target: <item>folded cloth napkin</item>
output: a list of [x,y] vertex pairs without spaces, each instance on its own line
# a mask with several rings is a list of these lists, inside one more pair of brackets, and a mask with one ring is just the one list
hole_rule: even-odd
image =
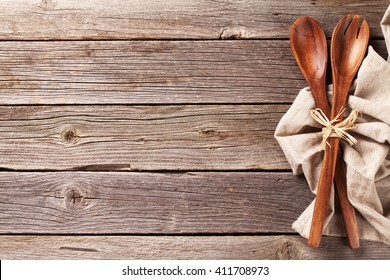
[[[362,113],[357,122],[356,128],[348,132],[357,139],[357,144],[350,146],[342,140],[341,145],[347,172],[347,178],[348,198],[357,211],[357,220],[360,238],[369,240],[380,241],[390,245],[390,156],[389,152],[390,144],[390,56],[387,62],[370,46],[368,50],[368,54],[359,70],[357,78],[351,87],[346,109],[347,114],[353,109],[358,109]],[[290,108],[280,121],[275,132],[275,136],[285,154],[294,174],[304,174],[313,193],[316,193],[322,162],[323,153],[318,150],[322,139],[320,126],[310,115],[310,110],[315,108],[315,103],[309,88],[303,88]],[[324,235],[345,236],[344,228],[340,211],[335,211],[336,201],[332,190],[329,208],[325,221],[324,230]],[[296,231],[308,239],[314,205],[314,200],[291,227]],[[381,23],[388,51],[390,55],[390,5]],[[328,89],[329,100],[331,98],[331,85]]]

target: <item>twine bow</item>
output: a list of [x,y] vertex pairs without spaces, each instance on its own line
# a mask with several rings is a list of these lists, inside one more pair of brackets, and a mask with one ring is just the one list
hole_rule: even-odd
[[329,120],[322,110],[318,108],[315,109],[311,110],[310,114],[312,118],[323,126],[322,131],[322,139],[320,147],[320,150],[325,150],[327,144],[330,148],[329,142],[327,141],[329,137],[335,137],[340,138],[346,141],[351,146],[357,143],[356,139],[346,131],[356,128],[354,125],[361,111],[356,110],[352,110],[348,117],[342,121],[338,122],[339,117],[345,112],[345,108],[341,110],[333,120]]

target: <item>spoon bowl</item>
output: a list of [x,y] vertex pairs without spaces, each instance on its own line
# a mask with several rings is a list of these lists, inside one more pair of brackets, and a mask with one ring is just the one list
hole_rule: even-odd
[[328,56],[327,51],[327,43],[323,28],[320,25],[314,18],[308,17],[301,17],[292,25],[290,32],[290,43],[295,58],[301,71],[309,85],[315,99],[316,104],[325,114],[329,116],[330,109],[329,108],[326,93],[326,73]]
[[326,72],[327,56],[327,47],[326,38],[323,29],[315,19],[310,17],[301,17],[293,25],[290,32],[290,40],[293,51],[299,65],[305,77],[312,77],[321,78]]

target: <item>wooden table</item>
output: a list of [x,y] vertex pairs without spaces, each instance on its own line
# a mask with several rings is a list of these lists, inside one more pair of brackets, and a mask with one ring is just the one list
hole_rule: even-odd
[[303,177],[295,177],[273,135],[276,125],[301,88],[306,85],[291,53],[288,39],[290,26],[300,15],[314,16],[322,23],[328,38],[339,18],[348,13],[360,13],[368,20],[371,30],[371,43],[383,56],[387,56],[379,23],[388,5],[388,1],[330,1],[300,0],[197,1],[135,0],[121,1],[7,0],[0,3],[0,258],[13,259],[85,259],[159,259],[323,259],[390,259],[390,248],[380,243],[363,241],[360,250],[349,250],[344,238],[325,237],[319,249],[308,248],[305,240],[291,229],[291,224],[314,198]]

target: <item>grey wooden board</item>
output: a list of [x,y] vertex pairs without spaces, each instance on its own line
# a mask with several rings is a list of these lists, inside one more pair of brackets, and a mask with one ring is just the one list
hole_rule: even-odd
[[289,165],[273,135],[277,124],[282,116],[288,110],[288,105],[173,105],[171,106],[2,106],[0,112],[0,168],[18,170],[240,170],[247,169],[260,170],[289,169]]
[[[297,66],[288,41],[284,40],[242,41],[92,41],[52,42],[0,42],[0,104],[154,104],[223,103],[291,103],[301,88],[307,86]],[[384,40],[374,40],[370,42],[382,56],[387,57]]]
[[[291,54],[287,39],[290,26],[301,15],[315,16],[323,25],[328,38],[337,21],[346,13],[360,13],[367,19],[371,28],[371,38],[382,38],[379,22],[388,5],[388,1],[303,1],[255,1],[172,1],[152,0],[104,1],[0,0],[0,106],[0,113],[0,258],[225,258],[315,259],[320,258],[389,258],[389,248],[379,243],[363,242],[361,249],[352,252],[341,238],[324,238],[321,250],[307,248],[304,238],[271,234],[292,233],[291,224],[313,199],[304,179],[285,172],[229,172],[248,170],[281,170],[290,168],[273,136],[273,131],[288,105],[263,105],[267,103],[291,103],[300,88],[306,85]],[[383,39],[372,43],[382,56],[386,56]],[[131,172],[93,172],[98,171],[169,170],[165,173]],[[285,39],[281,40],[221,41],[217,39]],[[112,106],[108,104],[143,104],[149,106]],[[204,170],[208,172],[171,172],[178,170]],[[62,105],[66,106],[20,106],[29,104]],[[183,39],[207,39],[212,41],[179,41]],[[252,102],[257,105],[226,105]],[[240,236],[225,236],[225,234],[255,234]],[[73,104],[98,105],[94,106],[67,106]],[[56,172],[34,172],[37,170],[50,170]],[[94,233],[101,236],[81,236]],[[209,172],[223,169],[228,172]],[[54,170],[72,170],[60,173]]]
[[381,243],[365,241],[361,241],[361,248],[352,251],[347,245],[345,238],[323,237],[320,248],[314,249],[307,246],[304,238],[296,236],[10,236],[0,236],[0,259],[7,259],[213,259],[280,259],[284,260],[295,259],[386,259],[390,259],[390,248]]
[[0,172],[0,234],[36,234],[105,234],[109,233],[120,234],[159,234],[234,233],[278,233],[293,232],[290,225],[310,203],[314,197],[306,183],[304,178],[294,176],[290,173],[239,172],[161,173],[111,172]]
[[330,36],[334,27],[341,17],[347,14],[354,13],[361,14],[367,19],[371,29],[371,35],[375,37],[382,36],[379,23],[388,5],[388,0],[346,1],[329,0],[325,1],[283,0],[214,1],[206,0],[199,1],[185,0],[180,1],[168,0],[120,0],[110,1],[109,6],[105,0],[69,0],[65,1],[53,0],[32,1],[28,0],[6,0],[0,2],[0,39],[5,40],[67,40],[71,39],[84,40],[93,39],[98,40],[105,39],[170,39],[174,38],[197,39],[266,38],[287,38],[290,27],[298,17],[307,15],[317,18],[324,26],[326,34]]

